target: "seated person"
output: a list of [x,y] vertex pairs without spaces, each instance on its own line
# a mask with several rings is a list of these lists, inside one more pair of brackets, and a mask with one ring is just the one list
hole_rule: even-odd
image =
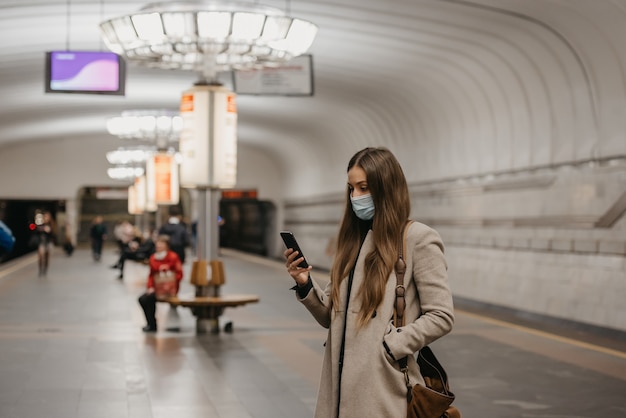
[[178,293],[183,274],[182,264],[177,254],[169,249],[169,236],[161,235],[157,237],[155,244],[156,248],[156,252],[150,256],[149,266],[150,270],[148,278],[146,291],[138,300],[144,312],[146,318],[147,324],[143,329],[144,332],[156,332],[157,328],[156,317],[155,319],[157,295],[156,283],[158,276],[162,275],[173,276],[175,288],[174,294]]
[[151,237],[149,236],[142,241],[137,238],[129,242],[128,245],[124,246],[120,254],[120,256],[116,264],[111,267],[118,268],[120,271],[118,279],[123,279],[124,275],[124,269],[125,261],[129,260],[142,262],[149,259],[151,255],[155,252],[155,244]]

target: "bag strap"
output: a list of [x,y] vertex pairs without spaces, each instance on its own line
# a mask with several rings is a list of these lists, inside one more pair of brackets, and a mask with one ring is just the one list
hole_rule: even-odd
[[398,243],[398,258],[394,267],[396,278],[396,286],[395,290],[396,294],[396,298],[394,306],[394,326],[397,328],[404,326],[404,311],[406,306],[405,299],[405,294],[404,277],[406,270],[406,262],[404,261],[404,257],[406,242],[406,237],[410,225],[413,221],[409,220],[405,225]]
[[[406,237],[410,224],[414,221],[408,220],[404,227],[403,232],[400,236],[398,244],[398,258],[394,267],[396,278],[396,298],[394,306],[394,317],[393,321],[396,328],[402,327],[404,324],[404,313],[406,305],[405,296],[404,276],[406,271],[406,262],[404,261],[404,257],[406,242]],[[407,400],[409,400],[411,396],[411,387],[408,372],[408,357],[405,356],[398,361],[400,368],[404,375],[407,388]]]
[[[409,220],[406,224],[398,245],[398,259],[395,265],[396,285],[396,299],[394,309],[394,326],[397,328],[404,325],[405,295],[404,277],[406,270],[406,264],[403,256],[406,251],[406,237],[410,225],[413,221]],[[427,386],[430,387],[429,382],[436,381],[441,382],[434,389],[448,396],[455,396],[450,391],[446,372],[429,347],[425,346],[420,351],[418,355],[417,362],[420,367],[420,371],[425,380],[428,379]],[[408,372],[408,355],[398,361],[400,368],[404,375],[407,388],[407,398],[410,402],[412,384],[410,384]]]

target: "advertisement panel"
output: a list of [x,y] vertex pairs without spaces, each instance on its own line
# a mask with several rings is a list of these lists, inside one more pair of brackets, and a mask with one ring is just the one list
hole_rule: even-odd
[[138,215],[142,214],[142,210],[140,212],[137,206],[137,196],[134,185],[132,185],[128,187],[128,213],[132,215]]
[[183,93],[180,108],[180,113],[183,120],[183,127],[179,141],[179,149],[182,159],[180,170],[180,186],[185,187],[205,187],[228,188],[233,187],[236,183],[237,141],[237,119],[236,94],[221,86],[195,86]]
[[[147,186],[147,210],[156,210],[156,205],[174,205],[179,203],[179,184],[178,167],[174,155],[168,154],[163,152],[154,154],[148,159],[146,168]],[[154,209],[149,208],[154,205]]]
[[142,213],[146,210],[146,179],[145,174],[144,176],[136,177],[134,181],[135,205],[137,212]]

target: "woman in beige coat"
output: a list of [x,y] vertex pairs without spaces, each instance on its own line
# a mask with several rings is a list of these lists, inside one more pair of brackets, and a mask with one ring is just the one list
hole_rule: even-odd
[[[297,284],[294,288],[298,298],[322,326],[329,329],[315,414],[315,418],[402,418],[406,416],[407,402],[407,386],[397,361],[411,355],[450,331],[454,322],[452,297],[449,289],[442,242],[437,232],[415,221],[407,229],[405,259],[407,266],[404,282],[406,294],[405,326],[396,329],[393,324],[396,281],[394,266],[398,256],[398,246],[410,213],[410,200],[406,179],[398,162],[391,152],[384,148],[366,148],[355,154],[348,164],[348,180],[346,205],[338,236],[337,250],[331,270],[331,281],[324,290],[310,276],[311,267],[302,268],[297,265],[304,259],[290,248],[285,253],[287,270]],[[415,361],[409,361],[410,384],[424,383]]]

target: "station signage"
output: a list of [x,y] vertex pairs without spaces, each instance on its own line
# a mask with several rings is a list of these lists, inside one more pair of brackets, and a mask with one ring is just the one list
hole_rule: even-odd
[[186,187],[232,188],[236,185],[237,163],[237,117],[236,94],[221,86],[200,85],[183,92],[180,107],[180,114],[183,120],[183,127],[179,140],[179,151],[181,155],[180,176],[180,186]]
[[179,203],[179,169],[174,155],[163,152],[159,152],[149,157],[146,164],[147,194],[147,201],[148,211],[153,207],[156,211],[156,205],[175,205]]

